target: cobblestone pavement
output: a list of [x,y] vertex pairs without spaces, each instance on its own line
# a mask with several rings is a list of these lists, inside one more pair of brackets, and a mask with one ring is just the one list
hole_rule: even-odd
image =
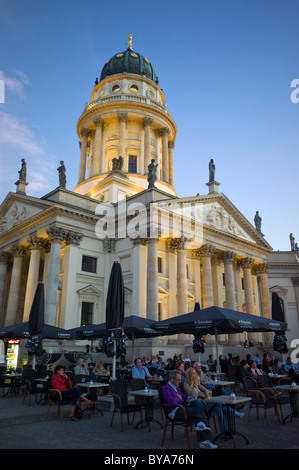
[[[6,398],[1,395],[0,400],[0,449],[92,449],[121,450],[123,454],[125,450],[140,449],[146,453],[150,448],[157,451],[187,451],[187,440],[184,436],[183,428],[179,427],[175,428],[174,441],[170,437],[170,429],[167,431],[165,445],[161,447],[162,430],[157,423],[152,423],[150,432],[146,427],[135,429],[135,424],[139,421],[140,415],[136,415],[134,425],[128,423],[124,415],[124,433],[120,429],[120,415],[116,414],[113,427],[110,426],[112,411],[103,409],[104,417],[97,413],[91,414],[90,419],[86,416],[80,421],[72,422],[68,419],[69,405],[64,406],[64,417],[62,421],[58,418],[56,405],[51,408],[48,419],[45,418],[47,405],[35,404],[33,399],[30,407],[27,400],[24,405],[19,397]],[[243,409],[245,416],[236,421],[238,431],[246,436],[250,442],[247,446],[241,437],[236,437],[236,445],[238,449],[299,449],[299,418],[292,420],[288,419],[285,424],[279,423],[272,409],[269,410],[270,426],[267,426],[262,410],[257,421],[255,410],[251,412],[250,422],[247,421],[248,413],[248,405]],[[221,439],[217,441],[218,449],[233,449],[233,441]],[[191,434],[192,449],[198,449],[198,444],[194,430]],[[157,408],[153,414],[161,422],[161,411]],[[283,406],[284,416],[289,414],[290,408],[288,404]]]

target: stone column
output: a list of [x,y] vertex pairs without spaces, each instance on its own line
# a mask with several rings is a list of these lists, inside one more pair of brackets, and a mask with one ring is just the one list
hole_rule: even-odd
[[6,325],[12,325],[17,323],[17,313],[20,287],[23,256],[24,258],[25,250],[22,245],[16,245],[12,247],[12,253],[14,258],[10,285],[6,316]]
[[103,119],[99,118],[93,121],[96,127],[94,140],[93,151],[93,155],[90,164],[90,177],[96,176],[100,174],[101,151],[102,145],[102,131],[104,122]]
[[175,142],[173,141],[169,141],[168,143],[168,147],[169,165],[169,183],[173,188],[174,186],[174,166],[173,155],[173,151],[175,144]]
[[158,250],[157,252],[158,237],[156,238],[148,238],[148,245],[147,268],[147,318],[153,320],[158,321]]
[[[258,271],[260,275],[261,286],[261,290],[262,306],[263,317],[268,318],[272,318],[270,295],[268,279],[268,267],[267,262],[263,264],[258,266]],[[273,344],[273,333],[269,332],[265,334],[265,338],[266,342],[268,345]]]
[[207,308],[213,306],[213,291],[212,276],[211,261],[211,257],[216,247],[209,245],[204,245],[199,249],[201,256],[202,261],[203,279],[203,308]]
[[122,156],[124,160],[125,163],[126,159],[126,152],[125,148],[126,142],[126,131],[127,117],[127,113],[120,113],[118,114],[119,128],[119,146],[118,150],[119,154],[117,157]]
[[45,301],[45,323],[51,325],[56,326],[56,318],[57,298],[59,283],[60,257],[61,241],[65,238],[66,234],[65,230],[59,227],[52,226],[46,231],[51,241],[51,245],[48,276],[46,296]]
[[40,256],[41,247],[42,239],[32,234],[29,241],[31,245],[31,249],[29,267],[28,271],[26,291],[24,307],[23,316],[23,320],[24,322],[28,321],[32,304],[37,286],[39,274]]
[[[211,257],[215,250],[215,247],[208,245],[203,245],[199,250],[201,256],[202,264],[202,278],[203,300],[203,308],[207,308],[213,306],[213,289],[212,274]],[[206,344],[209,345],[213,344],[215,341],[215,337],[206,334],[205,338]]]
[[71,312],[75,312],[77,307],[76,285],[77,267],[79,246],[82,240],[83,236],[82,234],[75,232],[68,232],[66,239],[66,245],[64,249],[63,264],[63,277],[61,299],[61,306],[58,326],[67,329],[76,327],[77,317],[69,313]]
[[[243,267],[244,277],[244,289],[245,297],[246,313],[253,315],[255,315],[254,303],[253,288],[253,284],[251,271],[254,261],[253,259],[249,258],[245,258],[242,263]],[[256,337],[256,333],[248,333],[248,337],[252,342],[256,341],[257,335]]]
[[178,315],[185,314],[183,313],[188,313],[188,294],[187,277],[186,254],[185,243],[186,245],[186,240],[183,236],[179,239],[177,239],[177,287],[178,309]]
[[[234,276],[233,267],[236,254],[232,252],[227,252],[223,254],[224,267],[225,277],[225,284],[226,306],[227,309],[235,310],[236,305],[235,294],[235,289]],[[231,345],[235,345],[239,344],[239,338],[237,334],[228,334],[228,343]]]
[[153,118],[147,117],[143,120],[144,134],[144,174],[146,175],[148,172],[148,165],[150,164],[151,160],[151,126],[153,122]]
[[49,240],[48,239],[44,239],[43,241],[43,245],[42,247],[44,251],[44,258],[43,275],[42,280],[44,284],[44,289],[46,295],[47,284],[49,267],[50,255],[51,244]]
[[167,128],[163,128],[160,132],[160,133],[162,137],[162,179],[163,181],[168,183],[169,181],[169,167],[168,146],[168,136],[170,132],[171,131]]
[[78,179],[78,183],[79,183],[85,180],[86,172],[86,167],[87,149],[87,145],[88,131],[84,128],[81,132],[81,137],[82,139],[80,147],[81,148],[80,157],[79,170]]
[[9,257],[7,252],[1,251],[0,252],[0,321],[2,325],[2,313],[4,302],[5,289],[7,280],[7,266]]
[[[240,312],[243,312],[243,306],[244,302],[243,298],[242,279],[241,269],[242,265],[241,261],[238,258],[235,263],[235,283],[237,294],[237,302],[238,306],[237,310]],[[244,332],[239,334],[239,340],[240,344],[244,344],[246,337],[246,333]]]

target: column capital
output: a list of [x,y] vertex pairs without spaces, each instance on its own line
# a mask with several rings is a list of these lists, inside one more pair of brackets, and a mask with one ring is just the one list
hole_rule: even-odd
[[187,238],[182,236],[183,237],[175,238],[169,238],[168,241],[168,246],[171,252],[175,252],[177,250],[183,250],[187,248],[185,246],[188,241],[188,239]]
[[111,253],[111,252],[115,252],[115,239],[106,237],[103,241],[104,252]]
[[211,245],[205,244],[207,245],[202,245],[199,249],[199,250],[201,257],[211,257],[214,252],[216,248],[217,247],[215,247]]
[[118,119],[119,123],[127,123],[128,118],[128,114],[126,113],[118,113]]
[[229,251],[227,252],[222,253],[222,257],[224,264],[229,263],[233,263],[235,261],[236,255],[234,252]]
[[151,126],[153,124],[154,120],[150,117],[145,117],[142,122],[142,127]]
[[299,287],[299,277],[292,277],[292,280],[294,287]]
[[251,269],[254,263],[254,259],[250,258],[244,258],[240,260],[240,263],[244,270],[245,269]]
[[33,234],[29,236],[30,249],[33,250],[39,250],[42,248],[44,240],[42,237],[37,237],[39,236]]
[[103,127],[105,123],[104,118],[103,120],[100,116],[99,118],[97,118],[93,121],[96,127],[101,126]]
[[71,232],[68,232],[65,238],[66,244],[67,245],[79,246],[83,238],[83,236],[82,234],[78,232],[74,232],[70,231]]
[[50,239],[51,243],[61,243],[64,239],[66,236],[66,232],[63,228],[52,225],[54,226],[50,226],[46,232],[48,235]]
[[267,263],[261,263],[263,264],[258,264],[256,267],[257,273],[262,274],[267,274],[269,268]]
[[148,242],[148,239],[147,238],[143,238],[139,236],[135,237],[137,238],[130,238],[130,239],[134,246],[146,246]]
[[16,245],[18,244],[11,246],[12,253],[14,258],[18,257],[22,257],[24,256],[26,251],[24,246],[22,245]]
[[217,253],[218,254],[212,254],[211,258],[211,262],[213,266],[221,266],[223,262],[223,258],[221,254]]
[[169,148],[173,149],[175,146],[175,142],[173,139],[172,141],[168,141],[168,148]]
[[87,138],[89,134],[89,130],[85,129],[82,129],[80,134],[82,138],[85,137]]
[[161,136],[165,136],[170,134],[170,129],[166,127],[159,129],[159,135]]

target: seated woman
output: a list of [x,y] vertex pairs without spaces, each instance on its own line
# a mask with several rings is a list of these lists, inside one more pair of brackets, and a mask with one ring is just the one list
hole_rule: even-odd
[[94,369],[93,368],[93,373],[96,375],[106,374],[107,372],[107,370],[105,369],[102,361],[99,361],[96,365]]
[[[50,388],[58,390],[61,392],[62,399],[70,397],[72,398],[71,405],[70,419],[74,421],[76,419],[74,415],[76,404],[79,399],[85,402],[88,408],[92,407],[94,403],[90,400],[85,397],[77,386],[73,387],[71,382],[68,376],[64,372],[64,366],[60,365],[55,366],[55,370],[50,382]],[[52,392],[52,399],[54,402],[59,400],[60,397],[58,392]]]
[[[186,372],[186,379],[183,385],[184,392],[190,397],[201,398],[205,399],[208,398],[208,390],[200,382],[197,377],[195,369],[191,367]],[[222,405],[219,403],[212,403],[206,402],[209,411],[215,411],[220,427],[221,432],[225,431],[225,416],[223,412]],[[241,417],[245,414],[234,410],[234,415],[237,417]]]

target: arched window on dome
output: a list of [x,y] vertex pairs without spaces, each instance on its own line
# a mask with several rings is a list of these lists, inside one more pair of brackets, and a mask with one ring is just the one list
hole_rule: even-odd
[[115,93],[119,91],[120,91],[120,86],[117,84],[112,87],[112,92]]
[[134,84],[130,86],[130,91],[137,92],[139,91],[139,89],[137,85]]

